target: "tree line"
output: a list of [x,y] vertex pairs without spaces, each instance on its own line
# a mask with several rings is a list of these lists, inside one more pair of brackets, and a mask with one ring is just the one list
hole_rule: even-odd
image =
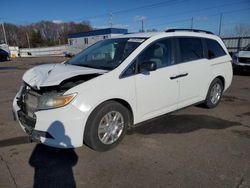
[[[18,46],[22,48],[52,46],[66,44],[67,42],[67,35],[70,33],[83,32],[93,30],[89,22],[85,22],[77,23],[73,22],[63,23],[55,23],[51,21],[41,21],[36,23],[25,25],[18,25],[10,23],[4,23],[7,41],[10,46]],[[3,32],[1,27],[0,29],[0,44],[4,42],[4,37]]]

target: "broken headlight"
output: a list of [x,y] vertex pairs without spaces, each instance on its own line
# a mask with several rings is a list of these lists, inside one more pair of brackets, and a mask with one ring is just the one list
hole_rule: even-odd
[[72,93],[74,94],[64,95],[44,95],[40,97],[39,106],[38,104],[38,109],[41,110],[49,109],[62,107],[67,105],[68,104],[76,97],[77,93]]

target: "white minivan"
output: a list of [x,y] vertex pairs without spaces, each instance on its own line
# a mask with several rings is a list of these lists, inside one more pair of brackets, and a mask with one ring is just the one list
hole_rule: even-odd
[[220,101],[223,92],[230,86],[232,79],[232,71],[231,58],[225,46],[219,37],[209,32],[198,30],[182,30],[172,29],[165,32],[128,34],[98,42],[62,64],[49,64],[37,66],[27,71],[23,76],[23,83],[13,102],[13,109],[14,115],[19,122],[24,131],[28,133],[32,139],[47,145],[62,148],[72,148],[81,146],[85,144],[97,151],[105,151],[111,149],[121,141],[126,132],[127,128],[156,117],[195,104],[202,103],[209,108],[217,106]]

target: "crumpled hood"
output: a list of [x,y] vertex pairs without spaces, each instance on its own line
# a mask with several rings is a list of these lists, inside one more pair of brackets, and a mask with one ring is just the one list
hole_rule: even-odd
[[241,51],[236,55],[239,57],[245,57],[250,58],[250,51]]
[[63,81],[66,79],[76,76],[80,75],[95,74],[102,74],[108,71],[104,70],[90,68],[77,66],[66,64],[48,64],[44,65],[40,65],[30,69],[24,73],[23,77],[23,81],[30,85],[30,86],[35,88],[40,89],[40,87],[49,86],[54,86],[58,85]]

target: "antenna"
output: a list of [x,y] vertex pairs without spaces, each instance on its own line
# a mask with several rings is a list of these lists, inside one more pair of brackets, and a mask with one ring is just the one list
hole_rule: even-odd
[[221,13],[220,16],[219,29],[219,33],[218,33],[220,37],[221,33],[222,21],[223,13]]
[[193,25],[194,19],[192,16],[191,21],[191,29],[193,29]]
[[111,29],[112,27],[112,12],[110,12],[109,15],[109,25]]

